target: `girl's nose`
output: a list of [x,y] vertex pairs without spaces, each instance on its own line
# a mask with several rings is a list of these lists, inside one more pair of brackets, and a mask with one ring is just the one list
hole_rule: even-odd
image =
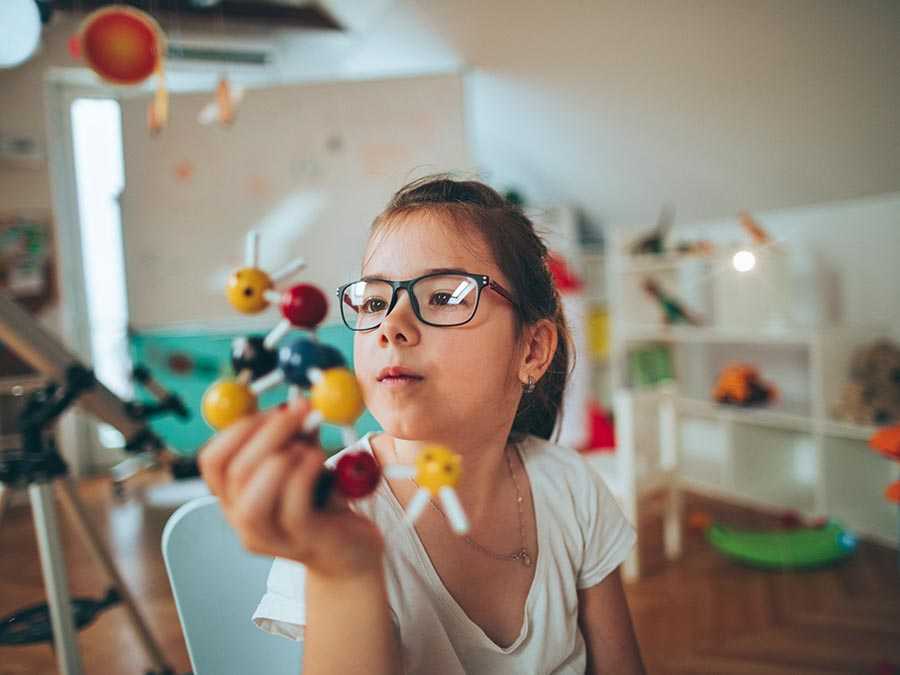
[[404,289],[400,289],[394,306],[384,319],[379,327],[379,341],[384,346],[391,344],[402,344],[409,345],[419,342],[419,329],[418,322],[411,304],[409,295]]

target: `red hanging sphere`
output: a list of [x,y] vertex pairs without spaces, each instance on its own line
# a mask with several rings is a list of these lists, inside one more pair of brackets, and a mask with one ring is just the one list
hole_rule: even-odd
[[380,468],[376,460],[370,453],[361,451],[343,454],[338,461],[334,471],[338,488],[342,494],[351,499],[356,499],[366,496],[374,491],[380,480],[381,476]]
[[282,315],[293,325],[300,328],[314,329],[326,316],[328,307],[326,296],[316,287],[308,284],[297,284],[282,294],[281,309]]

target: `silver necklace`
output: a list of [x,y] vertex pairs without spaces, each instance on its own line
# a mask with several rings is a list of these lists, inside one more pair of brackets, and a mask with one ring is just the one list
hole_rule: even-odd
[[[524,502],[512,465],[509,449],[505,453],[508,471],[516,491],[516,497],[521,546],[518,550],[508,554],[497,553],[488,549],[474,540],[468,535],[464,535],[463,539],[471,546],[485,555],[497,560],[512,561],[520,561],[524,567],[531,567],[532,559],[527,550],[525,534],[524,516],[523,512]],[[429,498],[429,504],[443,517],[445,524],[450,525],[447,517],[433,499]],[[396,460],[400,461],[392,442],[391,447]],[[422,489],[412,477],[411,480],[418,489]]]

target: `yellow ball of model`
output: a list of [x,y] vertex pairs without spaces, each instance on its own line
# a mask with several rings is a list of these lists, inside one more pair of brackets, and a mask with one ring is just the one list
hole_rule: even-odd
[[443,487],[454,488],[458,481],[461,471],[461,457],[442,445],[429,445],[421,450],[416,459],[416,481],[420,487],[428,491],[433,495],[437,495]]
[[220,430],[228,426],[242,417],[257,412],[257,398],[250,387],[235,380],[221,380],[211,386],[204,395],[202,402],[202,413],[206,422],[216,430]]
[[272,290],[274,286],[273,282],[269,275],[260,269],[253,267],[245,267],[236,271],[229,276],[226,288],[226,296],[229,302],[240,312],[250,314],[261,312],[269,306],[269,300],[265,297],[266,291]]
[[313,408],[321,413],[325,421],[337,425],[352,425],[358,417],[362,414],[364,407],[362,396],[358,383],[352,372],[345,368],[337,367],[321,371],[321,376],[315,379],[311,390],[310,401]]

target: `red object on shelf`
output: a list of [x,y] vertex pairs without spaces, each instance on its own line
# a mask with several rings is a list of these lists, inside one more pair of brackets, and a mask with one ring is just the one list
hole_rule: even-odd
[[616,446],[614,425],[611,417],[605,409],[596,402],[592,402],[589,406],[588,415],[589,432],[586,450],[590,451],[609,452],[613,452]]
[[884,456],[895,461],[900,461],[900,425],[890,426],[878,430],[870,439],[870,446],[875,450]]
[[582,289],[583,285],[582,281],[571,269],[564,258],[554,253],[547,254],[547,265],[552,277],[555,287],[562,293],[577,291]]
[[303,328],[314,328],[326,317],[328,306],[326,297],[317,287],[307,284],[299,284],[284,292],[281,302],[281,311],[283,315],[292,325]]
[[381,477],[381,470],[375,458],[367,452],[361,451],[344,454],[339,459],[335,468],[335,476],[338,489],[342,494],[351,499],[357,499],[369,495],[377,486]]
[[893,482],[889,484],[885,491],[884,495],[887,500],[894,503],[900,504],[900,480]]

